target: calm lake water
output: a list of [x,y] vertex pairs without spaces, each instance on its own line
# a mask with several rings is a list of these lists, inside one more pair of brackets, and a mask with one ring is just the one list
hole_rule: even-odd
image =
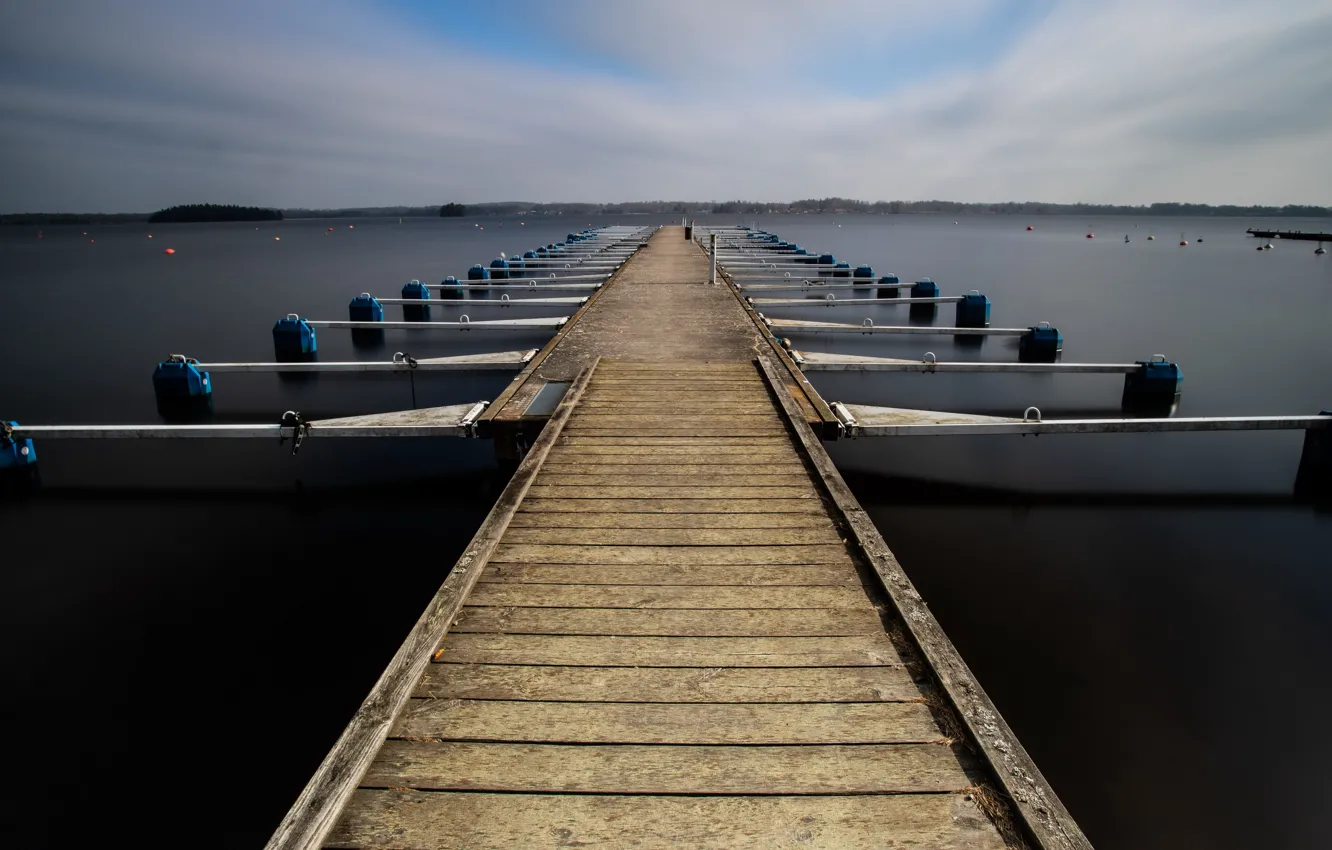
[[[486,441],[314,441],[294,457],[275,441],[39,444],[43,487],[25,500],[0,502],[0,677],[8,756],[0,790],[0,829],[7,845],[70,846],[129,832],[153,846],[256,847],[267,837],[392,654],[504,485]],[[1321,721],[1332,690],[1322,673],[1332,661],[1332,516],[1290,501],[1302,437],[1298,432],[867,440],[830,444],[830,452],[965,658],[1098,848],[1322,847],[1323,813],[1332,803],[1332,736]],[[155,422],[151,367],[172,352],[209,360],[271,360],[271,324],[285,313],[341,319],[356,292],[394,297],[409,278],[429,282],[595,223],[659,223],[650,217],[548,220],[344,220],[222,225],[82,227],[0,229],[1,416],[29,423]],[[1065,334],[1065,361],[1129,361],[1161,352],[1184,367],[1180,415],[1307,414],[1332,406],[1332,258],[1314,256],[1312,243],[1279,242],[1266,253],[1242,232],[1260,219],[1133,219],[765,216],[757,223],[803,245],[910,279],[929,275],[947,295],[977,289],[993,300],[992,325],[1020,327],[1048,319]],[[829,400],[1015,415],[1034,404],[1047,416],[1117,415],[1122,378],[1114,375],[814,375]],[[228,373],[214,377],[217,420],[272,423],[288,408],[316,417],[410,407],[413,387],[402,375],[322,375],[312,382]],[[319,334],[322,359],[380,359],[539,347],[546,334],[388,334],[381,349],[353,348],[347,332],[326,330]],[[795,337],[797,348],[920,358],[1014,360],[1017,343],[997,338],[963,349],[946,337]],[[418,376],[418,406],[494,399],[508,373]],[[885,324],[905,321],[905,306],[768,309],[772,316]],[[1328,221],[1280,220],[1280,229],[1328,230]]]

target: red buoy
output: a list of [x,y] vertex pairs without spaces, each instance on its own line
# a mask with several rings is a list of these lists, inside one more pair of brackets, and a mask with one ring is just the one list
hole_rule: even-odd
[[1187,246],[1189,243],[1187,241],[1181,240],[1179,244],[1181,246]]
[[165,248],[164,253],[168,255],[172,255],[175,253],[175,249],[171,248]]
[[1087,239],[1092,239],[1094,238],[1094,234],[1092,233],[1087,233],[1086,236]]
[[1033,231],[1033,226],[1028,225],[1026,228],[1027,231]]
[[152,234],[147,234],[147,238],[151,239],[152,238],[153,238]]

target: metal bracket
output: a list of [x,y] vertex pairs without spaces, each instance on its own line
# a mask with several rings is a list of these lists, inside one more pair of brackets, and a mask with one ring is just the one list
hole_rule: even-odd
[[830,408],[842,427],[845,435],[854,438],[856,435],[857,420],[841,402],[834,402],[830,404]]
[[477,402],[463,417],[458,424],[462,431],[464,436],[473,438],[477,436],[476,429],[476,420],[485,410],[489,406],[490,400]]

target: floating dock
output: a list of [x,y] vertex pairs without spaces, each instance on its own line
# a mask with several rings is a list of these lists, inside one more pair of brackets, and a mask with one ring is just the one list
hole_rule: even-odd
[[1269,230],[1247,229],[1246,233],[1252,236],[1260,238],[1306,241],[1332,242],[1332,233],[1321,233],[1313,232]]
[[[826,454],[822,440],[869,437],[1299,429],[1306,432],[1296,487],[1332,495],[1332,415],[1171,418],[1183,372],[1163,357],[1120,363],[1059,363],[1064,337],[1047,323],[1025,328],[990,328],[990,300],[976,291],[957,298],[957,327],[882,326],[768,319],[730,276],[727,259],[775,252],[868,282],[819,283],[817,288],[906,287],[931,295],[882,303],[949,301],[928,278],[907,284],[844,264],[745,228],[704,231],[712,257],[679,228],[661,228],[644,244],[638,228],[606,228],[539,250],[627,256],[567,318],[384,322],[382,304],[366,292],[352,301],[350,321],[308,321],[292,313],[274,328],[276,362],[207,364],[177,354],[158,366],[154,384],[212,402],[209,369],[219,372],[515,369],[519,372],[494,401],[306,422],[294,411],[267,425],[29,426],[0,421],[0,462],[35,465],[34,439],[283,437],[297,447],[306,437],[486,437],[517,470],[485,521],[267,845],[270,850],[333,848],[686,847],[945,847],[1083,850],[1089,843],[971,673]],[[1044,420],[1034,406],[1016,418],[825,402],[805,371],[1124,374],[1124,406],[1148,404],[1157,415],[1105,420]],[[547,331],[550,340],[538,350],[369,363],[317,362],[314,328]],[[780,332],[1020,335],[1017,363],[919,361],[793,350]],[[504,288],[475,265],[477,283],[456,288]],[[407,309],[441,302],[403,297],[383,301]],[[414,280],[403,291],[423,295],[429,288]]]
[[[269,848],[360,847],[882,847],[891,846],[1085,848],[1090,846],[958,655],[821,448],[820,431],[838,421],[734,288],[707,285],[708,260],[677,228],[665,228],[574,316],[476,421],[498,441],[534,434],[510,483],[383,675],[269,843]],[[530,412],[551,387],[562,394],[552,414]]]

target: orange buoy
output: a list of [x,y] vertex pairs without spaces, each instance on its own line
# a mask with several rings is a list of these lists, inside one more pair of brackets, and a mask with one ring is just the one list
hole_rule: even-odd
[[1034,230],[1033,226],[1029,225],[1026,228],[1027,231],[1032,231]]
[[165,248],[164,253],[168,255],[172,255],[176,253],[174,248]]
[[276,237],[275,235],[274,240],[276,241],[280,241],[280,237]]

